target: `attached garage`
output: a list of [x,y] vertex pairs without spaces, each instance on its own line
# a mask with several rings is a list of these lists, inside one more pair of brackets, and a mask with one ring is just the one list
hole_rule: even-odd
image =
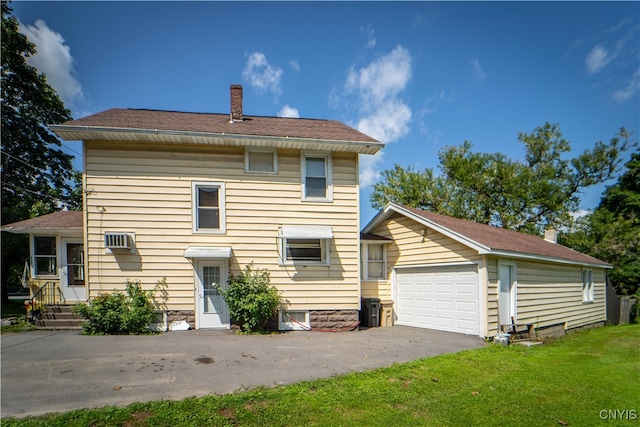
[[396,273],[396,324],[401,325],[426,328],[459,333],[479,335],[480,331],[479,326],[479,285],[477,269],[477,265],[451,265],[449,266],[397,268]]
[[[565,330],[604,324],[606,317],[605,290],[606,270],[613,267],[607,263],[556,243],[556,233],[549,229],[544,238],[459,219],[406,206],[390,203],[374,217],[364,229],[362,270],[380,274],[363,274],[362,296],[380,298],[385,304],[385,315],[392,319],[393,324],[490,337],[501,331],[511,330],[513,324],[532,326],[535,330],[561,325]],[[371,245],[382,245],[382,249],[371,250]]]

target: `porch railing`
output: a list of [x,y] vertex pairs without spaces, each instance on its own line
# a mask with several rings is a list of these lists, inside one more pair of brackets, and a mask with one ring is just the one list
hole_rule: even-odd
[[31,307],[35,308],[36,307],[43,309],[46,305],[61,304],[66,303],[66,300],[60,289],[55,282],[47,282],[43,285],[36,291],[31,299]]

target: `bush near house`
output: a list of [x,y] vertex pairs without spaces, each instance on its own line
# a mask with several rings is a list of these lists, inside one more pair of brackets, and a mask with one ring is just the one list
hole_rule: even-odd
[[126,294],[118,292],[100,294],[87,304],[79,304],[73,307],[73,313],[88,320],[83,325],[83,333],[91,335],[112,334],[141,334],[149,332],[149,326],[154,316],[154,291],[143,291],[139,281],[132,281],[128,280],[126,286]]
[[269,273],[266,269],[255,271],[252,263],[244,268],[240,275],[236,277],[232,274],[230,278],[226,289],[218,285],[215,286],[229,307],[229,313],[236,324],[245,332],[265,332],[269,319],[276,315],[278,308],[284,303],[276,287],[271,286]]

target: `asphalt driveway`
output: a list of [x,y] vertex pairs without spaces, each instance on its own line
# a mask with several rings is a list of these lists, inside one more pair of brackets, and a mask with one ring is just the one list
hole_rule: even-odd
[[229,393],[262,385],[271,386],[327,377],[354,371],[361,371],[407,361],[484,346],[484,342],[478,337],[407,327],[396,326],[349,332],[334,333],[318,332],[292,332],[268,336],[236,335],[228,331],[184,331],[145,336],[82,336],[76,331],[39,331],[1,335],[1,417],[16,417],[114,405],[120,406],[142,401],[183,399],[187,397]]

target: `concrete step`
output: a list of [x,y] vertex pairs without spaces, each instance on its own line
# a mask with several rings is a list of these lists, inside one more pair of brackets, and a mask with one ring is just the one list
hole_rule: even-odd
[[71,320],[65,319],[41,319],[43,318],[35,320],[35,325],[37,329],[82,329],[83,319],[72,319]]
[[72,312],[72,306],[66,305],[48,305],[46,308],[46,312],[42,313],[37,320],[35,320],[34,324],[37,329],[44,329],[77,330],[82,329],[82,324],[85,320],[80,317],[76,317]]

